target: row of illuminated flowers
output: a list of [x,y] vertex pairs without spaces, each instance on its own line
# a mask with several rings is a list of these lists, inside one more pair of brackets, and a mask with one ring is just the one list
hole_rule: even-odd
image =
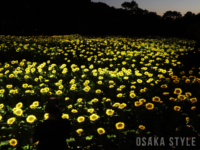
[[[125,126],[124,122],[119,122],[115,124],[117,130],[121,130],[125,128]],[[97,133],[100,135],[105,134],[105,132],[106,132],[104,128],[101,127],[97,129]],[[17,144],[17,140],[15,139],[11,139],[9,142],[10,145],[12,146],[16,146]],[[85,131],[81,128],[77,129],[76,132],[80,135]],[[138,128],[142,130],[145,130],[145,126],[143,125],[139,125],[139,127]],[[32,143],[32,139],[31,138],[31,143],[34,145],[36,145],[40,142],[38,141],[34,143]],[[189,122],[190,118],[188,117],[186,117],[187,124]],[[187,127],[190,127],[190,125],[187,125]]]
[[[36,117],[33,115],[29,115],[26,120],[27,122],[32,123],[36,120]],[[23,112],[20,108],[14,108],[14,110],[13,110],[15,114],[21,116]],[[91,116],[89,117],[91,121],[94,121],[100,118],[99,117],[97,114],[91,114],[93,115],[89,115]],[[106,113],[108,116],[112,116],[114,114],[114,110],[110,109],[108,109],[107,108]],[[154,108],[154,104],[150,103],[147,103],[146,105],[146,109],[151,110]],[[13,117],[7,120],[7,124],[13,124],[17,118]],[[80,116],[77,118],[77,122],[83,122],[85,121],[85,117],[84,116]],[[176,111],[180,111],[181,107],[179,106],[174,106],[174,110]],[[68,120],[69,116],[68,114],[67,114],[63,114],[62,118],[67,118]],[[71,113],[77,113],[78,111],[79,110],[73,109],[72,109]],[[94,111],[94,109],[92,108],[87,110],[89,111],[87,112],[93,113]],[[45,119],[48,119],[48,114],[47,112],[44,116]],[[0,120],[2,120],[2,116],[0,114]],[[138,105],[136,104],[140,102],[135,102],[135,105]],[[193,107],[196,109],[196,108],[194,105]],[[127,104],[123,105],[126,106],[126,105]]]
[[[117,130],[121,130],[125,128],[125,126],[124,122],[119,122],[115,124]],[[101,127],[97,129],[97,133],[100,135],[106,134],[104,133],[106,132],[104,128]],[[16,146],[17,144],[17,140],[15,139],[11,139],[9,142],[10,145],[12,146]],[[76,131],[80,136],[82,134],[84,130],[81,128],[79,129],[77,129]],[[144,130],[145,130],[145,126],[143,125],[139,125],[139,129]],[[31,138],[31,142],[33,145],[37,145],[39,142],[38,140],[36,143],[32,143],[32,139]]]
[[[175,88],[174,93],[175,94],[179,95],[178,96],[177,98],[181,100],[182,101],[184,101],[186,98],[186,96],[189,97],[192,95],[190,94],[192,93],[188,92],[184,95],[180,94],[182,93],[182,90],[179,88]],[[50,95],[53,93],[49,92],[49,88],[47,89],[45,88],[40,90],[41,93],[48,93]],[[129,95],[131,99],[132,98],[135,98],[136,96],[135,92],[133,91],[135,90],[131,90]],[[160,98],[156,96],[151,99],[156,102],[160,102]],[[118,98],[122,98],[124,94],[123,93],[119,93],[115,96]],[[190,100],[192,103],[196,103],[197,102],[197,98],[190,98]],[[89,86],[86,86],[83,90],[87,92],[91,89]],[[59,90],[57,92],[56,90],[56,95],[61,95],[63,91]],[[5,89],[0,89],[0,94],[3,94],[5,91]],[[103,92],[99,89],[97,89],[96,92],[98,94],[102,93]],[[162,87],[160,88],[167,88],[167,85],[165,84],[160,86]],[[72,88],[69,89],[71,90],[75,90],[76,86],[72,85]],[[145,88],[140,92],[144,92],[149,89]],[[126,85],[121,85],[120,87],[122,90],[125,86]],[[94,103],[92,102],[97,102],[99,101],[95,99],[90,102]],[[69,99],[67,96],[65,100],[68,100]],[[13,85],[7,85],[10,86],[9,88],[13,87],[11,86]],[[78,103],[81,99],[81,98],[78,101]],[[132,87],[135,88],[135,86]],[[73,87],[75,89],[72,89]],[[166,92],[165,94],[167,94]],[[104,97],[103,99],[105,99]],[[161,102],[162,104],[162,101]]]

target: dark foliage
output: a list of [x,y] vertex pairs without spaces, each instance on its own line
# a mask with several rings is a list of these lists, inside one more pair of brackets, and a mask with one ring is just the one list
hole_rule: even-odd
[[187,12],[183,17],[180,12],[172,11],[168,11],[161,17],[154,12],[150,12],[139,7],[137,3],[133,1],[130,3],[126,2],[121,5],[124,9],[117,9],[101,2],[95,3],[90,0],[75,0],[71,1],[61,0],[53,0],[49,1],[45,0],[41,1],[37,0],[33,1],[19,0],[12,0],[10,1],[1,1],[0,5],[3,6],[0,11],[1,13],[0,20],[1,24],[0,33],[2,35],[22,35],[26,36],[39,35],[66,35],[70,34],[91,35],[99,35],[97,36],[110,35],[116,36],[120,35],[141,36],[145,36],[149,35],[153,36],[178,37],[197,40],[199,37],[199,30],[197,30],[200,26],[200,14],[195,15],[191,12]]

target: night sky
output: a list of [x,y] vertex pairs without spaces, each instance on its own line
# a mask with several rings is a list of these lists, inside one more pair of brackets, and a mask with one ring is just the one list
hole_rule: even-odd
[[[149,11],[158,13],[156,14],[162,16],[167,11],[176,11],[181,13],[183,17],[186,13],[186,12],[191,11],[191,12],[196,14],[200,13],[200,0],[134,0],[138,5],[138,7],[143,9],[147,9]],[[130,2],[133,0],[90,0],[93,2],[101,2],[105,3],[109,6],[112,7],[112,6],[116,8],[122,8],[121,5],[122,3],[126,2]]]

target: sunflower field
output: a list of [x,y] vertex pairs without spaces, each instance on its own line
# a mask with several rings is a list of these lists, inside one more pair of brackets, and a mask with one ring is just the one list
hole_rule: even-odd
[[196,65],[189,70],[184,70],[184,66],[181,62],[180,55],[185,55],[194,50],[195,41],[189,40],[182,40],[175,38],[160,38],[154,39],[148,38],[102,37],[94,38],[77,35],[57,36],[46,37],[42,36],[32,37],[24,37],[6,36],[0,35],[0,129],[0,147],[7,149],[13,150],[17,148],[35,150],[39,141],[32,143],[31,138],[35,128],[38,123],[48,119],[48,114],[44,111],[46,99],[50,95],[58,97],[62,112],[62,119],[69,119],[73,129],[70,139],[66,139],[69,149],[104,149],[109,146],[118,149],[134,149],[136,137],[173,136],[178,136],[195,135],[198,137],[200,115],[199,102],[198,98],[200,94],[200,66]]

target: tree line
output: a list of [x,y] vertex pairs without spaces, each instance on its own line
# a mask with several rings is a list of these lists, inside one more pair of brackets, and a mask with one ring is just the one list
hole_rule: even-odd
[[200,13],[195,14],[190,11],[188,11],[183,17],[180,12],[174,11],[166,11],[163,16],[159,16],[156,12],[151,12],[145,9],[140,8],[134,0],[130,2],[125,2],[121,4],[121,8],[117,8],[111,7],[104,3],[100,2],[96,3],[89,0],[41,0],[43,1],[37,0],[32,1],[26,0],[11,0],[9,1],[0,1],[0,6],[3,6],[0,10],[1,13],[0,18],[0,34],[3,35],[43,35],[65,35],[70,34],[93,35],[119,35],[142,36],[150,35],[153,36],[158,36],[175,37],[192,39],[200,41]]

